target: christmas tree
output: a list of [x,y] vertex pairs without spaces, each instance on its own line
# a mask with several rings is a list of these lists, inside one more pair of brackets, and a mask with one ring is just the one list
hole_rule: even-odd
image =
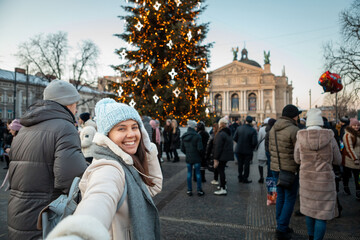
[[205,10],[204,1],[196,0],[129,0],[124,8],[128,15],[119,17],[125,21],[124,33],[115,35],[127,42],[128,47],[117,49],[116,52],[124,63],[115,67],[127,81],[120,83],[113,83],[113,88],[118,93],[116,100],[127,103],[135,107],[140,114],[164,121],[168,118],[177,119],[180,124],[186,124],[187,119],[206,120],[209,116],[209,109],[207,105],[209,96],[208,92],[209,82],[208,75],[206,71],[208,64],[209,50],[212,44],[202,44],[208,31],[208,23],[197,24],[199,14]]

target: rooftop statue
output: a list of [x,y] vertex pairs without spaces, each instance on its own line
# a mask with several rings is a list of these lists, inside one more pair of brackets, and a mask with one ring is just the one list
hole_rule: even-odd
[[237,46],[236,48],[232,48],[233,56],[233,61],[237,60],[238,53],[239,49]]
[[267,54],[264,50],[264,64],[270,64],[270,52],[269,50]]

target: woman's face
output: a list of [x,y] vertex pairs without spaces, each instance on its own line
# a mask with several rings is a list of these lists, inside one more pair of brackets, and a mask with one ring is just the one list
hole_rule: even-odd
[[110,131],[108,135],[109,138],[122,149],[126,153],[134,155],[137,151],[141,139],[141,135],[139,127],[137,122],[133,120],[127,120],[122,122],[121,122],[114,126]]
[[358,124],[350,126],[356,131],[359,131],[360,127],[360,125]]
[[177,122],[173,121],[172,120],[171,125],[174,129],[176,127],[176,123]]
[[11,136],[15,136],[16,132],[16,131],[9,128],[9,132],[13,135]]
[[166,125],[169,126],[171,125],[171,122],[170,121],[166,121]]

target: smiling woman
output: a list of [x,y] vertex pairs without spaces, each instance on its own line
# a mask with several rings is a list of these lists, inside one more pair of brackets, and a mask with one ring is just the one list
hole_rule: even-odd
[[125,152],[132,155],[136,153],[140,142],[141,136],[138,124],[136,121],[132,120],[128,120],[119,123],[110,130],[108,137],[116,144]]
[[[112,99],[106,98],[98,102],[95,107],[96,121],[98,130],[93,140],[95,144],[93,161],[84,174],[79,185],[83,198],[73,215],[65,219],[56,226],[47,239],[54,239],[70,235],[86,239],[111,239],[126,239],[160,239],[159,216],[152,197],[161,191],[163,178],[157,156],[157,147],[151,142],[138,113],[135,109],[125,104],[116,102]],[[123,194],[127,195],[123,204],[118,204]]]

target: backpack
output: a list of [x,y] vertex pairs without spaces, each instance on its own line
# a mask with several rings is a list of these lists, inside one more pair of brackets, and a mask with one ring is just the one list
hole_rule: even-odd
[[[43,239],[46,239],[47,235],[53,230],[58,223],[66,217],[73,214],[77,206],[80,201],[80,193],[79,186],[80,178],[76,176],[73,181],[68,195],[64,194],[61,195],[44,208],[40,213],[38,219],[38,229],[42,231]],[[127,192],[127,184],[125,184],[124,190],[122,195],[118,203],[116,211],[120,208],[125,199]]]

